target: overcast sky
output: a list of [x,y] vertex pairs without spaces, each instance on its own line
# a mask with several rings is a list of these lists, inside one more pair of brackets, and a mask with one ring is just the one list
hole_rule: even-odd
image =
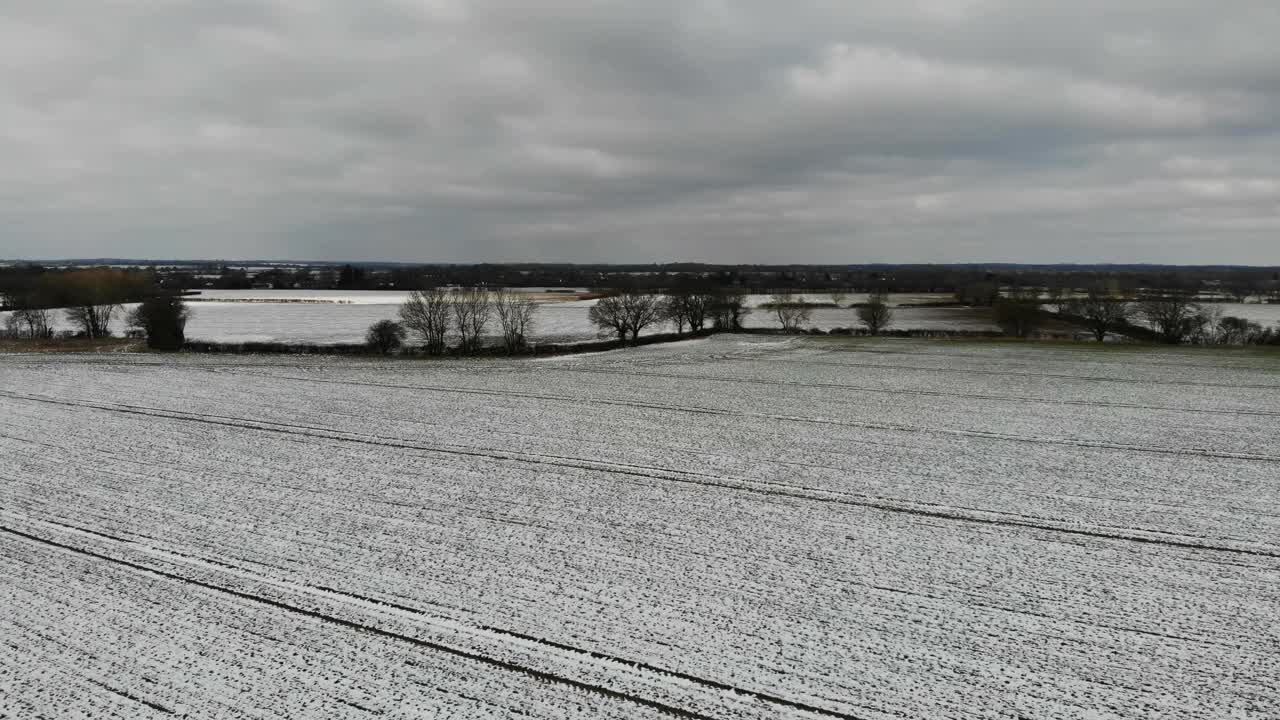
[[865,0],[843,2],[684,0],[0,0],[0,258],[84,257],[375,259],[415,261],[1012,262],[1076,261],[1280,264],[1280,3],[1272,0]]

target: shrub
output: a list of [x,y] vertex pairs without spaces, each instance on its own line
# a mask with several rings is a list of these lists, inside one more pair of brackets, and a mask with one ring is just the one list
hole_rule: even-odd
[[383,355],[388,355],[402,347],[406,334],[404,327],[398,323],[390,320],[382,320],[371,325],[366,334],[366,344],[372,349]]
[[870,297],[868,302],[860,306],[856,311],[859,319],[866,327],[869,335],[877,335],[889,326],[892,321],[893,313],[889,306],[887,293],[881,292],[875,292]]
[[145,335],[148,347],[156,350],[171,351],[180,350],[185,342],[185,328],[190,316],[190,311],[185,302],[179,296],[154,296],[143,301],[129,314],[129,324]]

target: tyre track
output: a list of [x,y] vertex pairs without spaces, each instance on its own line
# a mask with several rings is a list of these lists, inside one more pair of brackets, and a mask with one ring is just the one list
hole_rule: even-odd
[[1255,384],[1223,383],[1182,380],[1157,380],[1098,376],[999,370],[988,370],[969,368],[946,368],[892,364],[868,363],[846,363],[808,359],[777,358],[770,361],[783,363],[842,367],[854,369],[863,369],[868,368],[919,371],[923,372],[990,375],[1005,377],[1023,377],[1061,379],[1131,384],[1184,387],[1199,387],[1237,389],[1252,389],[1280,391],[1280,384]]
[[[582,681],[471,651],[457,648],[296,606],[286,602],[253,594],[168,571],[150,567],[85,548],[81,548],[1,525],[0,531],[37,542],[163,577],[304,615],[312,618],[403,641],[530,676],[540,680],[569,685],[578,689],[647,706],[674,716],[711,720],[707,715],[629,693]],[[662,676],[683,680],[700,688],[749,697],[763,704],[841,720],[865,720],[860,717],[705,678],[522,633],[486,625],[469,626],[489,634],[520,640],[541,647],[549,648],[642,670]],[[362,595],[328,587],[302,583],[304,587],[374,605],[387,607],[430,620],[432,616],[423,610],[387,600]],[[97,534],[90,530],[56,523],[66,528],[91,534]],[[167,555],[173,551],[156,548]],[[129,697],[139,703],[147,701]],[[132,541],[120,540],[128,545]]]
[[667,715],[692,720],[716,720],[709,716],[639,696],[529,667],[516,663],[418,638],[297,606],[289,603],[245,592],[143,565],[63,543],[0,525],[0,531],[22,539],[127,568],[138,572],[171,580],[349,629],[394,640],[525,676],[535,680],[567,686],[587,693],[650,708]]
[[269,375],[271,379],[310,383],[373,387],[437,393],[519,398],[576,404],[602,405],[730,417],[743,417],[775,421],[812,424],[894,432],[917,433],[1027,443],[1114,450],[1130,453],[1134,452],[1280,463],[1280,457],[1266,454],[1222,451],[1203,448],[1175,448],[1064,438],[1050,438],[954,428],[932,428],[900,424],[850,421],[769,413],[746,412],[717,408],[678,405],[606,398],[579,397],[510,390],[382,383],[365,381],[306,378],[284,375]]
[[112,687],[100,681],[91,678],[87,678],[88,682],[105,690],[119,696],[159,712],[169,715],[177,715],[174,711],[162,705],[139,697],[126,691]]
[[557,367],[548,369],[553,371],[625,376],[638,376],[680,380],[687,380],[756,385],[845,390],[868,393],[971,399],[1020,403],[1035,403],[1106,408],[1151,410],[1198,414],[1211,414],[1245,416],[1280,417],[1280,411],[1201,409],[1104,401],[1072,400],[1037,397],[1024,397],[977,393],[966,393],[912,389],[898,389],[880,388],[834,383],[815,383],[757,378],[738,378],[638,371],[622,371],[585,367]]
[[[659,667],[643,662],[620,657],[543,638],[516,631],[488,625],[474,625],[476,629],[502,636],[508,637],[539,645],[633,667],[663,675],[673,677],[716,690],[747,696],[766,703],[828,717],[841,718],[845,720],[858,720],[855,716],[783,698],[767,693],[751,690],[678,671]],[[322,586],[311,586],[317,589],[354,598],[361,601],[385,606],[416,615],[429,616],[425,611],[389,600],[367,596]]]
[[[1095,345],[1090,342],[1080,345],[1052,345],[1054,351],[1072,355],[1075,360],[1084,359],[1092,365],[1131,367],[1135,366],[1160,368],[1169,367],[1179,367],[1212,370],[1219,366],[1213,363],[1165,361],[1159,359],[1163,351],[1175,349],[1180,346],[1151,346],[1135,345],[1123,361],[1112,360],[1118,355],[1100,355]],[[931,352],[914,352],[864,347],[844,347],[822,353],[826,355],[858,354],[927,357],[947,357],[958,359],[981,361],[988,358],[984,355],[963,353],[955,355]],[[1041,366],[1046,363],[1061,363],[1065,361],[1051,359],[1033,344],[1024,347],[1028,354],[1008,354],[1014,348],[1010,346],[1000,346],[1003,358],[1010,358],[1024,365]],[[1230,369],[1255,369],[1251,363],[1264,358],[1257,355],[1251,357],[1228,357]],[[1246,350],[1245,346],[1215,346],[1215,350],[1241,351]],[[1249,346],[1250,351],[1266,350],[1261,346]],[[1189,351],[1190,346],[1181,346],[1180,350]],[[1219,354],[1215,359],[1221,362],[1224,358]]]
[[1124,541],[1183,549],[1274,558],[1280,558],[1280,550],[1227,546],[1126,533],[1110,532],[1025,520],[998,511],[978,510],[994,517],[960,513],[858,497],[839,492],[766,481],[754,481],[655,467],[554,456],[432,446],[369,435],[363,436],[329,430],[318,432],[310,428],[258,421],[193,415],[134,406],[111,406],[35,397],[26,397],[0,392],[0,395],[57,405],[144,416],[318,439],[449,455],[508,461],[578,470],[591,470],[643,478],[651,481],[674,482],[746,492],[765,496],[786,497],[805,501],[836,504],[948,521],[1011,528],[1019,528],[1113,541]]

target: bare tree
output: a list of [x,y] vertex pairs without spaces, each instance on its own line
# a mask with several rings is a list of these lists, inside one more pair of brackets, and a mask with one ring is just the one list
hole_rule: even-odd
[[21,339],[23,336],[22,324],[15,314],[11,314],[5,317],[5,323],[3,329],[0,329],[0,337],[7,339]]
[[735,331],[742,330],[744,317],[752,312],[747,302],[748,295],[746,290],[739,288],[724,289],[713,297],[714,299],[708,308],[708,312],[716,328]]
[[527,333],[531,326],[537,306],[527,293],[514,292],[504,289],[498,291],[494,297],[494,306],[502,328],[504,346],[509,353],[513,353],[525,346]]
[[620,341],[625,341],[629,327],[621,296],[608,296],[599,299],[589,310],[588,315],[590,321],[603,332],[607,331],[615,333]]
[[1006,296],[1000,297],[994,304],[995,321],[1006,334],[1015,337],[1026,338],[1036,333],[1041,323],[1040,297],[1038,291],[1029,289],[1014,289]]
[[589,311],[589,319],[600,329],[617,333],[619,340],[625,341],[629,335],[633,344],[643,329],[661,321],[663,317],[663,300],[659,296],[631,291],[627,291],[600,299]]
[[43,339],[50,339],[54,333],[51,311],[45,308],[33,307],[23,307],[13,311],[8,318],[9,332],[14,338]]
[[452,312],[452,304],[448,292],[440,288],[432,288],[420,291],[413,291],[399,309],[399,316],[402,324],[419,337],[427,354],[438,355],[444,353]]
[[690,295],[686,294],[674,294],[666,297],[662,302],[662,314],[664,319],[675,324],[677,334],[683,334],[688,319],[687,306]]
[[1248,321],[1247,319],[1231,316],[1221,318],[1219,325],[1218,342],[1225,344],[1261,344],[1271,335],[1259,323]]
[[96,268],[72,272],[62,277],[60,282],[61,304],[66,306],[65,314],[68,320],[81,328],[85,335],[92,338],[109,336],[111,321],[127,300],[144,294],[150,284],[146,275],[107,268]]
[[687,296],[685,305],[687,321],[691,331],[696,332],[703,330],[717,302],[717,297],[714,293],[706,292],[698,292]]
[[889,305],[887,292],[877,291],[871,294],[867,302],[859,307],[857,311],[858,318],[867,328],[870,335],[877,335],[892,323],[893,313]]
[[41,299],[35,297],[29,293],[0,293],[0,307],[7,306],[13,310],[6,318],[5,336],[14,338],[47,339],[53,336],[51,312],[40,304]]
[[93,302],[66,308],[65,313],[68,321],[80,327],[86,336],[93,338],[104,337],[110,335],[110,325],[115,314],[121,310],[121,305],[117,303],[106,303],[98,304]]
[[1139,301],[1137,307],[1138,313],[1151,327],[1157,334],[1162,342],[1173,344],[1180,344],[1193,334],[1201,323],[1199,306],[1188,293],[1175,292],[1162,294],[1151,294]]
[[843,289],[837,289],[830,292],[831,301],[838,307],[843,307],[848,298],[846,291]]
[[779,321],[784,332],[798,332],[804,324],[810,320],[811,310],[803,301],[790,291],[776,293],[771,297],[770,305]]
[[1225,312],[1219,305],[1205,305],[1200,308],[1193,320],[1192,333],[1191,337],[1192,341],[1198,344],[1216,344],[1222,342],[1222,337],[1224,333],[1223,324]]
[[682,291],[669,295],[664,302],[665,318],[675,324],[678,332],[683,332],[686,325],[691,332],[698,332],[704,329],[716,303],[716,295],[705,292]]
[[483,288],[474,287],[457,290],[452,294],[452,305],[455,328],[460,338],[459,351],[463,353],[473,353],[479,349],[483,332],[492,312],[492,305],[489,293]]
[[662,321],[661,304],[662,298],[656,295],[637,293],[629,293],[623,296],[624,302],[624,310],[628,320],[629,329],[633,343],[638,339],[638,335],[644,328]]
[[1098,342],[1104,342],[1107,334],[1127,322],[1130,313],[1127,303],[1120,299],[1113,297],[1101,286],[1090,289],[1085,297],[1074,301],[1068,310],[1084,319],[1085,323]]

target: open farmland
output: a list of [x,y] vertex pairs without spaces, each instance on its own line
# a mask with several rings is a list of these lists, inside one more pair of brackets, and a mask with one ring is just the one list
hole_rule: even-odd
[[[315,344],[362,343],[369,325],[382,320],[397,320],[399,307],[409,293],[392,291],[292,291],[282,290],[226,291],[210,290],[191,301],[191,318],[185,330],[188,339],[232,343],[267,342]],[[534,343],[582,342],[596,339],[601,333],[590,321],[588,312],[596,300],[569,300],[566,294],[537,291],[530,293],[539,304],[529,336]],[[958,307],[902,307],[894,309],[893,329],[947,331],[997,331],[989,309]],[[823,329],[861,327],[854,308],[816,307],[807,326]],[[781,328],[774,311],[758,306],[771,300],[766,294],[749,297],[753,310],[745,319],[746,328]],[[924,302],[950,299],[942,295],[896,295],[893,302]],[[59,309],[53,313],[54,328],[65,333],[78,330]],[[487,342],[496,345],[501,341],[497,319],[491,319],[487,329]],[[658,322],[642,331],[645,335],[676,330],[670,322]],[[127,313],[137,305],[126,305],[115,319],[114,331],[123,332]],[[829,301],[829,295],[806,295],[811,301]],[[865,301],[866,295],[851,295],[845,302]],[[0,328],[8,315],[0,311]]]
[[321,358],[123,355],[0,355],[0,717],[563,718],[1280,718],[1280,357],[1273,352],[719,336],[614,353],[522,361],[392,361]]

